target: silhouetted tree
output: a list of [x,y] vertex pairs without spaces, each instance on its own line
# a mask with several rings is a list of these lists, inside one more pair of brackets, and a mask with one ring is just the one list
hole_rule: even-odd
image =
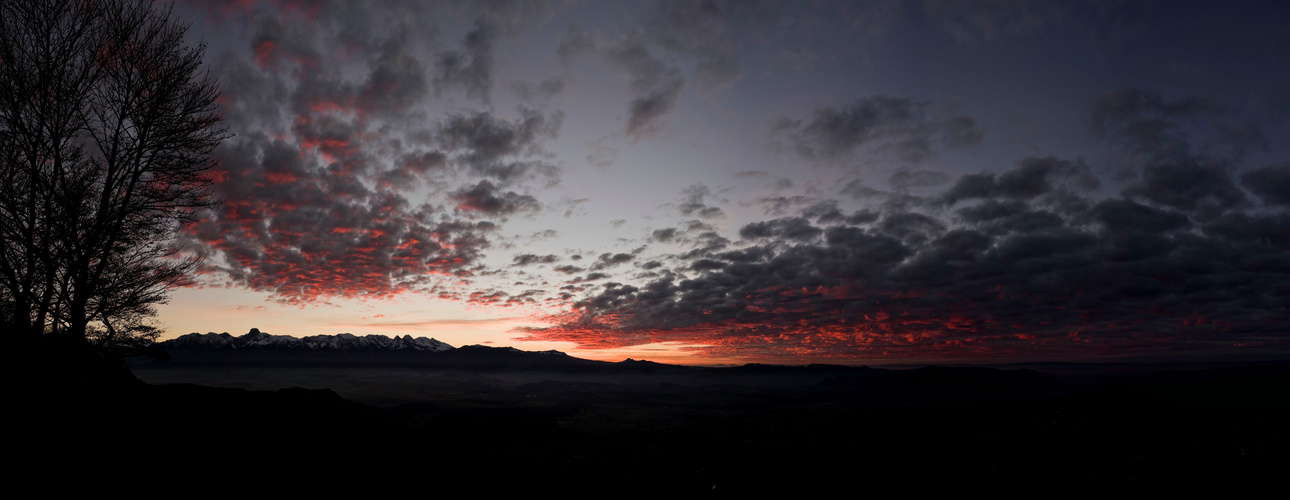
[[148,0],[7,0],[0,3],[0,225],[0,280],[3,320],[11,329],[33,336],[54,332],[119,348],[156,335],[143,321],[156,313],[152,306],[164,302],[169,289],[183,282],[198,262],[175,245],[175,232],[214,204],[206,171],[212,166],[212,151],[229,133],[219,126],[216,83],[201,69],[204,46],[189,47],[183,38],[188,27],[173,20],[169,8],[156,8]]

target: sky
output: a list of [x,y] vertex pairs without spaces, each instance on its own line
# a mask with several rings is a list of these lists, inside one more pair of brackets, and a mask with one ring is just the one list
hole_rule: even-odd
[[169,339],[189,332],[262,332],[298,336],[340,333],[427,336],[446,342],[562,351],[593,360],[643,359],[688,364],[1105,361],[1284,358],[1290,340],[1290,58],[1290,8],[1279,2],[942,0],[810,1],[242,1],[179,1],[172,12],[204,54],[231,138],[218,148],[212,177],[222,205],[180,236],[206,263],[191,285],[174,291],[157,316]]

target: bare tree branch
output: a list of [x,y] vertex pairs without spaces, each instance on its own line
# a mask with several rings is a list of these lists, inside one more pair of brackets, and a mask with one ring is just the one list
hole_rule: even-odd
[[154,304],[165,303],[168,290],[184,282],[199,261],[182,253],[174,243],[176,231],[215,205],[206,171],[212,166],[212,150],[230,134],[219,126],[218,85],[202,68],[203,46],[190,47],[183,41],[187,26],[173,20],[169,8],[158,8],[146,0],[26,0],[0,3],[0,182],[6,194],[0,201],[0,233],[4,238],[0,266],[4,322],[26,333],[62,332],[76,338],[115,342],[150,330],[140,321],[155,314]]

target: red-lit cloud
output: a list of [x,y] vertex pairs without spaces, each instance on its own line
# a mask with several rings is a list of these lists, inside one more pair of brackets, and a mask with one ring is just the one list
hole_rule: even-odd
[[[1286,348],[1290,292],[1290,165],[1253,156],[1273,144],[1256,121],[1214,99],[1125,87],[1071,105],[1086,115],[1052,114],[1087,135],[1049,151],[1041,140],[992,170],[964,174],[951,162],[982,148],[993,162],[1006,157],[990,139],[999,114],[1025,120],[960,95],[842,95],[828,105],[809,99],[822,88],[781,82],[737,95],[719,93],[733,84],[859,57],[853,53],[813,54],[827,40],[807,37],[801,47],[762,53],[760,33],[795,39],[805,29],[874,42],[897,26],[923,27],[948,40],[982,44],[1092,17],[1087,7],[915,5],[868,17],[867,6],[662,2],[641,7],[644,29],[556,26],[564,34],[546,55],[565,64],[526,82],[506,82],[495,64],[522,52],[514,34],[552,18],[557,2],[471,2],[446,10],[436,2],[351,3],[269,1],[189,4],[238,29],[218,32],[237,45],[209,56],[220,77],[226,123],[237,136],[218,150],[219,166],[209,174],[224,204],[188,234],[209,258],[204,280],[263,291],[284,302],[307,303],[335,298],[381,298],[416,290],[428,298],[523,315],[538,309],[557,312],[524,330],[528,340],[569,341],[585,348],[619,348],[664,342],[687,344],[700,356],[771,361],[897,359],[1047,359],[1165,352]],[[680,197],[622,201],[666,209],[639,215],[649,226],[633,241],[623,212],[589,225],[569,211],[559,234],[583,248],[574,251],[549,241],[531,248],[500,228],[552,213],[548,191],[579,158],[556,158],[552,147],[566,118],[604,107],[613,113],[578,127],[604,131],[585,160],[604,169],[595,182],[618,182],[604,157],[634,158],[627,168],[650,169],[640,189],[681,189]],[[757,156],[763,147],[780,155],[734,178],[765,177],[764,189],[748,199],[726,189],[715,170]],[[729,123],[716,121],[689,128],[677,117],[701,121],[709,114],[756,122],[767,143],[703,144]],[[605,75],[570,72],[584,62],[619,80],[584,86],[577,105],[563,101],[565,88]],[[766,107],[788,116],[765,117],[758,98],[773,86],[775,94],[801,92]],[[715,171],[685,179],[664,162],[675,159]],[[603,196],[582,184],[571,205]],[[742,66],[771,59],[791,63],[748,71]],[[1284,117],[1284,109],[1268,104],[1266,115]],[[1100,139],[1097,151],[1071,151]],[[615,199],[585,204],[619,208]],[[499,97],[509,87],[520,100]]]
[[[1237,180],[1231,173],[1241,156],[1192,155],[1179,141],[1200,141],[1178,129],[1172,116],[1218,113],[1213,109],[1135,97],[1138,109],[1119,102],[1122,92],[1108,94],[1094,103],[1095,128],[1138,156],[1141,179],[1128,184],[1119,196],[1100,199],[1092,194],[1100,185],[1084,163],[1048,157],[1025,158],[1007,172],[963,175],[935,196],[897,196],[879,212],[839,213],[834,202],[806,205],[796,216],[749,223],[739,229],[740,241],[722,245],[700,244],[646,274],[645,284],[604,283],[541,326],[523,330],[531,340],[568,341],[585,348],[616,348],[662,342],[709,346],[695,349],[699,355],[773,361],[812,359],[1061,359],[1192,351],[1290,348],[1284,328],[1290,321],[1290,215],[1276,209],[1281,199],[1280,166],[1257,169]],[[1165,131],[1146,138],[1134,123],[1147,119]],[[1257,206],[1243,194],[1241,182],[1268,202]],[[655,231],[653,239],[676,240],[677,231]]]
[[[217,151],[219,166],[210,174],[224,205],[191,230],[191,241],[208,256],[207,282],[227,282],[272,294],[278,300],[300,304],[332,298],[386,297],[413,290],[435,290],[443,280],[461,285],[480,269],[480,259],[498,227],[494,220],[541,207],[536,198],[507,189],[536,176],[549,180],[557,171],[545,162],[541,141],[555,138],[560,122],[539,111],[523,109],[516,120],[483,111],[437,119],[408,120],[438,94],[427,75],[434,71],[434,55],[415,50],[428,41],[406,31],[415,11],[430,15],[417,5],[360,7],[361,17],[331,5],[294,2],[266,2],[214,9],[215,18],[249,21],[243,44],[220,58],[225,120],[238,136]],[[466,37],[476,71],[492,71],[488,30]],[[488,303],[481,295],[471,295],[473,302]],[[381,32],[370,31],[373,22],[383,27]],[[470,90],[487,94],[487,85]]]

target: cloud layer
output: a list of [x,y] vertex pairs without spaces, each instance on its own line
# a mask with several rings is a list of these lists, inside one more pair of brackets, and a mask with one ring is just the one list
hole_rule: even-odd
[[583,348],[621,348],[671,341],[707,357],[779,362],[886,359],[1067,359],[1169,352],[1241,352],[1285,348],[1290,283],[1290,167],[1277,141],[1286,132],[1286,79],[1278,67],[1243,68],[1254,45],[1241,36],[1204,38],[1203,49],[1178,50],[1226,7],[1139,3],[877,1],[843,2],[671,1],[590,4],[553,2],[186,2],[176,8],[198,18],[222,87],[225,121],[237,137],[221,147],[212,177],[224,204],[185,234],[194,251],[208,256],[203,285],[251,289],[292,306],[408,294],[414,300],[453,301],[477,315],[496,310],[533,319],[519,340],[572,342]]
[[847,106],[817,109],[810,120],[784,119],[777,123],[776,129],[786,134],[794,150],[806,159],[835,159],[860,151],[887,157],[903,162],[918,162],[933,156],[941,149],[970,147],[981,143],[985,132],[972,117],[957,113],[947,108],[911,98],[880,95],[863,98]]
[[483,269],[480,260],[505,218],[536,212],[542,205],[535,197],[514,190],[529,181],[549,183],[559,174],[542,147],[559,133],[560,116],[526,108],[503,114],[489,109],[440,113],[430,119],[434,104],[459,91],[469,100],[488,103],[492,89],[492,40],[519,22],[502,9],[483,9],[457,48],[437,48],[440,40],[421,26],[441,15],[419,4],[312,4],[307,8],[267,3],[245,7],[214,6],[214,19],[224,22],[250,21],[243,36],[219,54],[225,115],[237,136],[219,149],[219,168],[213,174],[223,206],[191,230],[191,242],[209,256],[206,284],[226,283],[269,293],[279,301],[303,304],[332,298],[386,297],[413,290],[434,291],[444,282],[463,283]]
[[[1282,349],[1289,347],[1284,331],[1290,312],[1290,215],[1285,210],[1287,168],[1281,163],[1240,171],[1240,147],[1199,150],[1193,145],[1210,140],[1234,147],[1246,139],[1211,134],[1220,113],[1195,130],[1192,114],[1213,112],[1213,105],[1195,98],[1167,102],[1141,89],[1127,89],[1100,96],[1089,110],[1091,127],[1129,155],[1124,168],[1133,174],[1116,196],[1101,196],[1102,182],[1081,160],[1027,156],[1009,170],[962,175],[938,192],[885,205],[877,212],[836,213],[837,202],[811,204],[792,215],[745,224],[738,229],[739,242],[679,254],[642,284],[606,283],[548,326],[527,331],[534,339],[571,341],[585,347],[606,348],[665,342],[708,346],[695,349],[700,355],[760,360],[885,358],[1016,359],[1083,358],[1194,350]],[[912,118],[917,102],[881,96],[842,110],[822,110],[811,123],[796,125],[796,138],[810,155],[839,154],[889,136],[895,145],[923,154],[938,128]],[[678,232],[673,228],[653,232],[655,241],[671,241]]]

